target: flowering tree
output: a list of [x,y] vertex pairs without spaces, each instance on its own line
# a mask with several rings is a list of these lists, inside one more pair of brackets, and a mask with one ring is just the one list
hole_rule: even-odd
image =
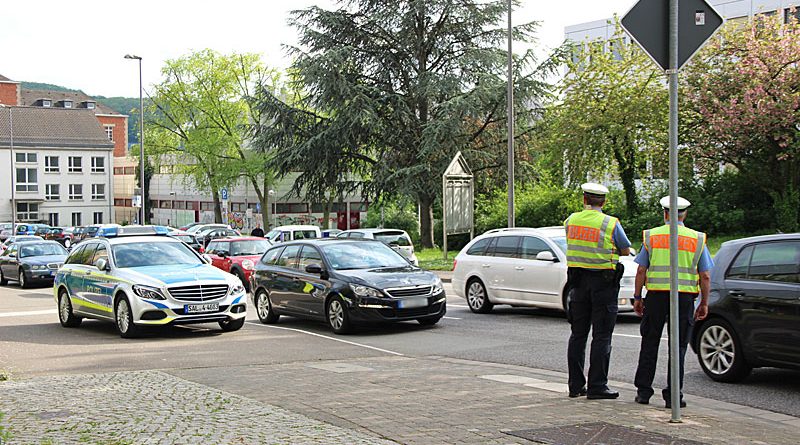
[[771,16],[760,15],[743,26],[739,23],[729,23],[719,37],[712,40],[686,71],[683,87],[686,106],[682,122],[686,136],[682,142],[688,143],[697,158],[706,161],[706,167],[717,168],[721,163],[735,167],[772,200],[779,229],[793,232],[799,228],[800,188],[800,166],[798,160],[800,145],[800,23],[795,19],[784,25],[782,14]]

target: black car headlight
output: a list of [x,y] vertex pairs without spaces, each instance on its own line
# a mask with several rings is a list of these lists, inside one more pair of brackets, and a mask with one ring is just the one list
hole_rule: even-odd
[[43,265],[29,265],[29,268],[34,271],[38,271],[47,270],[47,266]]
[[132,289],[134,293],[138,296],[142,298],[154,300],[165,300],[166,298],[158,288],[148,286],[138,285],[133,285]]
[[441,280],[437,278],[437,280],[433,285],[432,291],[432,295],[437,295],[443,292],[444,290],[443,284]]
[[379,290],[368,286],[360,285],[350,284],[350,288],[356,296],[362,298],[366,297],[379,298],[383,297],[383,293]]
[[239,294],[245,292],[245,288],[242,284],[238,284],[230,287],[229,296],[234,296]]

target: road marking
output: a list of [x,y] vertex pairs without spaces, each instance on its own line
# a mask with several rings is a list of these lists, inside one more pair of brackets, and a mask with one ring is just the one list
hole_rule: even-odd
[[30,311],[10,312],[0,313],[0,317],[12,317],[31,316],[38,315],[57,314],[57,309],[49,309],[47,310]]
[[349,341],[328,336],[312,332],[294,328],[267,325],[254,322],[245,322],[248,324],[268,328],[291,331],[302,333],[309,335],[356,346],[381,352],[398,356],[404,356],[404,354],[372,346]]
[[461,320],[461,318],[452,317],[446,316],[442,317],[445,319],[457,320]]
[[466,305],[461,305],[448,303],[447,306],[451,307],[468,308],[470,307]]
[[[641,336],[639,335],[624,334],[614,333],[613,336],[625,337],[632,338],[641,339]],[[667,337],[663,337],[662,336],[661,341],[667,341],[668,339]]]

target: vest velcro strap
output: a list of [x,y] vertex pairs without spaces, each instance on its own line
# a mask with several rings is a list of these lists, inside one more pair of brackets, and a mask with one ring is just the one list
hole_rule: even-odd
[[[647,267],[649,271],[654,272],[661,272],[670,273],[670,266],[651,266]],[[696,268],[678,267],[678,273],[685,273],[692,274],[696,273]]]
[[[659,277],[647,277],[647,284],[654,284],[671,285],[669,276],[664,278]],[[695,286],[699,283],[697,280],[693,280],[679,279],[678,282],[679,286]]]
[[[568,262],[576,262],[588,264],[596,264],[601,265],[609,263],[609,260],[604,258],[588,258],[576,256],[568,256],[567,258]],[[612,261],[613,264],[617,262]]]
[[643,234],[643,244],[645,249],[649,252],[651,251],[650,244],[650,230],[645,230]]
[[705,248],[705,233],[698,233],[697,248],[695,255],[692,262],[692,266],[694,269],[696,271],[702,256],[702,254]]
[[582,252],[591,253],[595,253],[605,255],[609,255],[613,253],[611,249],[593,247],[578,245],[573,245],[575,246],[570,246],[570,250],[578,251]]
[[598,248],[602,248],[604,246],[604,242],[607,229],[611,220],[611,216],[607,215],[606,215],[601,225],[600,230],[600,236],[598,242]]

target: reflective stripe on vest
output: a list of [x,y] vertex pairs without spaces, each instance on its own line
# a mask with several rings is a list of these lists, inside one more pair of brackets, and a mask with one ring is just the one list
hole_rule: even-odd
[[[649,252],[650,264],[647,270],[647,278],[646,285],[648,290],[655,291],[670,291],[670,267],[669,226],[666,225],[649,230],[643,231],[643,247]],[[699,293],[699,275],[697,268],[705,246],[706,234],[678,225],[678,292],[693,293]]]
[[565,227],[567,234],[567,262],[569,267],[574,267],[592,269],[614,269],[619,259],[613,244],[613,233],[618,220],[613,217],[594,210],[584,210],[584,211],[572,214],[565,222]]

